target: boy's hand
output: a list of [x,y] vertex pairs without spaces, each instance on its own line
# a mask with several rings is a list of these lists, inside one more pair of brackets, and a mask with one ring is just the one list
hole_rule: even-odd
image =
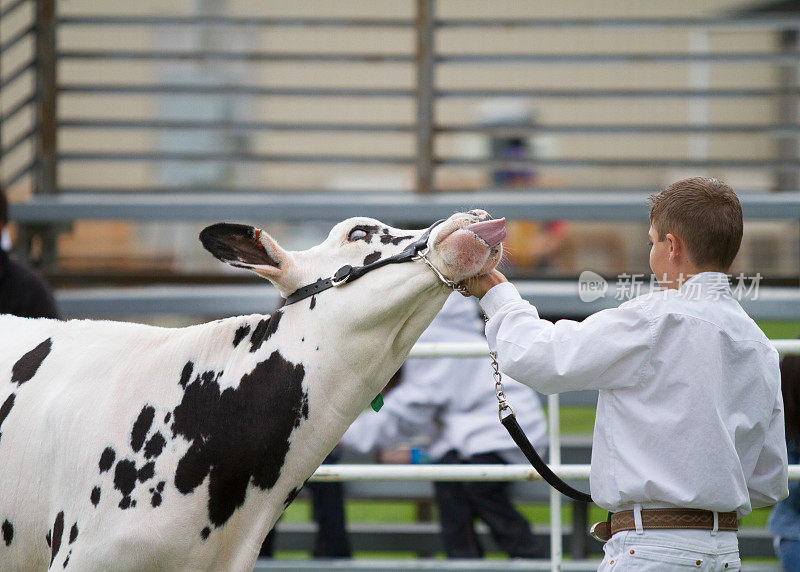
[[465,281],[464,284],[471,294],[479,299],[483,297],[489,289],[501,283],[508,281],[504,275],[495,269],[489,273],[471,278]]

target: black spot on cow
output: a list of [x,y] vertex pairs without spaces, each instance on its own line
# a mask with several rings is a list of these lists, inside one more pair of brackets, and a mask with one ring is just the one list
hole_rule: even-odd
[[12,542],[14,533],[14,529],[12,523],[6,519],[3,523],[1,529],[2,529],[3,539],[6,545],[6,546],[10,546]]
[[309,309],[312,310],[315,308],[316,304],[316,296],[312,296],[311,299]]
[[79,531],[77,525],[77,523],[74,523],[70,529],[69,544],[73,544],[77,538],[78,536]]
[[132,460],[123,459],[118,462],[115,469],[114,482],[114,486],[123,494],[123,498],[119,504],[119,508],[126,509],[131,506],[131,499],[130,495],[135,486],[138,475],[135,464]]
[[151,500],[151,504],[154,508],[160,506],[162,502],[162,497],[161,493],[156,491],[156,489],[152,488],[151,487],[150,491],[152,495]]
[[380,251],[376,251],[366,256],[363,262],[363,265],[368,265],[373,263],[377,261],[381,258],[382,254]]
[[151,487],[149,490],[152,496],[151,499],[151,504],[154,508],[160,506],[163,500],[162,494],[164,490],[165,485],[165,481],[160,481],[155,487]]
[[99,468],[101,473],[105,472],[111,469],[113,465],[115,458],[115,452],[111,447],[107,447],[102,453],[99,462]]
[[266,319],[260,321],[256,327],[250,339],[251,346],[250,351],[252,353],[260,349],[263,343],[269,339],[277,330],[283,313],[280,309]]
[[63,564],[63,568],[66,569],[68,565],[69,561],[72,552],[70,549],[70,551],[65,559],[65,560]]
[[142,448],[155,416],[155,409],[151,406],[144,406],[140,412],[133,426],[131,433],[131,445],[133,450],[137,452]]
[[192,375],[194,367],[194,363],[190,361],[185,364],[185,365],[182,371],[179,383],[184,389],[189,382]]
[[92,491],[90,497],[92,504],[96,507],[99,503],[101,495],[101,491],[100,487],[96,486],[92,489]]
[[165,415],[164,422],[165,424],[169,423],[169,422],[171,418],[171,412],[169,412]]
[[137,472],[137,479],[143,483],[154,477],[155,471],[155,462],[151,461],[142,466]]
[[52,539],[51,541],[52,535],[52,530],[49,530],[45,537],[46,542],[49,548],[52,544]]
[[12,369],[12,373],[11,382],[21,385],[33,378],[44,360],[50,354],[52,347],[52,339],[50,337],[22,356],[14,365]]
[[187,387],[181,403],[174,410],[173,432],[192,443],[178,463],[174,483],[181,494],[189,494],[209,476],[209,519],[214,526],[222,526],[244,501],[249,483],[265,490],[271,488],[278,478],[289,447],[289,437],[307,408],[307,395],[301,386],[305,375],[303,366],[290,363],[276,351],[241,378],[240,386],[220,391],[219,383],[198,378]]
[[201,537],[204,541],[205,540],[209,537],[211,530],[209,527],[205,527],[201,532]]
[[249,334],[251,330],[251,326],[246,324],[239,327],[236,331],[234,336],[233,345],[235,347],[237,347],[245,337]]
[[144,455],[146,459],[157,458],[161,454],[166,443],[165,439],[160,432],[156,432],[148,441],[145,445],[144,450]]
[[52,566],[54,560],[60,549],[62,540],[62,536],[64,529],[64,512],[60,511],[56,517],[52,530],[52,536],[51,559],[50,565]]
[[402,242],[408,240],[413,239],[413,236],[393,236],[390,234],[388,229],[384,228],[383,233],[380,237],[381,243],[385,245],[387,244],[398,245]]
[[[14,405],[15,399],[15,394],[11,393],[6,399],[0,408],[0,430],[3,423],[10,412]],[[2,438],[2,434],[0,431],[0,439]]]
[[296,487],[291,490],[284,501],[283,505],[285,509],[293,502],[300,492],[302,488],[302,486]]

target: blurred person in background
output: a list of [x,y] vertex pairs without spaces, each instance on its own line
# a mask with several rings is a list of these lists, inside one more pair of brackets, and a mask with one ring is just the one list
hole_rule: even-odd
[[[789,497],[773,506],[768,523],[768,528],[775,538],[775,550],[785,570],[789,572],[800,572],[800,481],[789,481]],[[800,464],[800,355],[786,355],[781,362],[781,390],[783,398],[788,459],[789,464]]]
[[[344,435],[342,444],[363,454],[380,448],[391,449],[403,444],[427,440],[430,460],[436,463],[496,464],[524,463],[525,459],[499,421],[490,359],[484,358],[408,359],[401,368],[401,382],[386,395],[384,406],[378,414],[368,412],[357,419]],[[505,482],[435,482],[435,492],[446,553],[449,558],[481,558],[485,554],[474,529],[474,519],[479,518],[487,524],[498,546],[512,558],[545,558],[548,550],[533,536],[528,522],[514,507],[510,498],[511,483]],[[419,341],[424,342],[484,342],[483,323],[476,302],[454,292]],[[506,394],[527,434],[539,448],[545,443],[546,423],[538,395],[527,387],[506,378],[504,382]],[[398,456],[398,450],[388,456],[392,462],[409,463],[414,450]]]
[[54,298],[44,279],[36,272],[9,254],[10,244],[7,231],[8,215],[8,203],[4,191],[0,187],[0,313],[32,318],[59,318]]

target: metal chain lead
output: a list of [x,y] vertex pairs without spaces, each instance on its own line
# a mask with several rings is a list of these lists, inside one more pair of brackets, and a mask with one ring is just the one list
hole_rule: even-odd
[[503,416],[503,412],[507,411],[511,414],[515,414],[511,406],[508,402],[504,390],[501,374],[499,370],[499,365],[496,352],[490,352],[491,363],[493,370],[493,376],[495,384],[495,392],[498,402],[498,416],[502,422]]
[[462,284],[453,282],[445,277],[433,264],[427,256],[428,248],[426,248],[420,252],[411,260],[421,260],[430,268],[431,268],[436,275],[440,280],[442,282],[453,290],[460,293],[462,296],[469,297],[470,294],[466,287]]
[[[508,411],[510,416],[514,414],[514,410],[508,402],[504,391],[504,387],[502,383],[502,377],[499,368],[499,364],[497,358],[497,353],[489,351],[489,354],[493,371],[493,376],[495,384],[495,392],[498,402],[498,415],[502,423],[503,417],[503,412]],[[485,323],[489,321],[489,318],[484,314],[483,318]]]

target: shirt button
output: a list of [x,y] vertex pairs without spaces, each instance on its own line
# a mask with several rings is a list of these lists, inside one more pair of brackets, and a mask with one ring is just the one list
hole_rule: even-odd
[[703,563],[702,562],[701,560],[697,560],[696,563],[697,566],[699,566]]
[[630,550],[630,554],[632,555],[636,552],[633,550],[634,549]]
[[727,563],[725,563],[724,566],[726,568],[728,568],[729,564]]

